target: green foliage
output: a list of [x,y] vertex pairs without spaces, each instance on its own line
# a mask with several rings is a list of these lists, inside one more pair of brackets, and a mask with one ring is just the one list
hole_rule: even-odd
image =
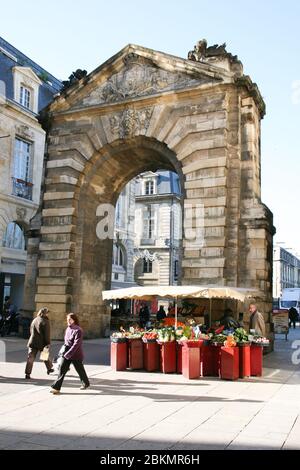
[[237,328],[234,333],[234,337],[237,342],[248,342],[249,340],[248,335],[245,329],[241,328]]

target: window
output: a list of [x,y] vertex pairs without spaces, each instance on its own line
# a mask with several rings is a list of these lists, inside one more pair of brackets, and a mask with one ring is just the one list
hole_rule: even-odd
[[21,84],[20,91],[20,104],[26,108],[29,109],[31,108],[31,91],[27,88],[22,85]]
[[7,227],[4,236],[2,245],[4,247],[16,249],[25,250],[25,239],[23,231],[19,225],[13,222],[12,222],[7,225]]
[[31,172],[31,162],[32,144],[18,138],[16,138],[15,141],[14,164],[13,177],[13,194],[19,197],[32,200],[32,193]]
[[22,180],[28,182],[30,181],[30,173],[31,167],[30,169],[31,157],[31,144],[23,140],[16,138],[15,141],[14,169],[14,177]]
[[149,180],[145,182],[145,195],[150,195],[154,194],[154,182],[153,180]]
[[124,267],[124,261],[125,263],[123,248],[122,250],[121,246],[113,244],[113,265],[118,266]]
[[145,259],[143,261],[143,273],[152,273],[153,263],[152,261]]
[[143,213],[143,239],[151,239],[155,238],[155,212],[153,207],[149,205],[144,208]]

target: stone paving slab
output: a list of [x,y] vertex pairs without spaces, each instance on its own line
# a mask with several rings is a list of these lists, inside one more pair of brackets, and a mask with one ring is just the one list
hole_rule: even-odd
[[[279,342],[274,353],[264,356],[264,377],[249,378],[232,382],[209,377],[190,380],[176,374],[147,373],[143,371],[114,372],[106,362],[109,355],[109,341],[105,339],[88,342],[86,367],[92,386],[84,391],[79,390],[80,382],[73,368],[66,377],[60,395],[54,396],[49,393],[54,377],[47,376],[44,364],[36,360],[31,381],[25,381],[24,372],[26,353],[24,340],[9,337],[7,349],[8,361],[0,363],[0,449],[31,449],[36,450],[71,449],[169,450],[238,449],[300,449],[300,377],[299,366],[291,363],[291,341],[300,337],[300,329],[290,333],[288,342]],[[105,352],[100,364],[96,364],[100,351]],[[59,349],[60,342],[54,346]]]

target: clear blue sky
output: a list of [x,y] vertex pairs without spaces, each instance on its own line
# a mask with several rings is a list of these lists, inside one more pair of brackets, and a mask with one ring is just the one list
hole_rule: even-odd
[[262,199],[274,213],[274,221],[278,233],[275,240],[286,242],[286,247],[294,248],[300,255],[300,200],[299,196],[300,158],[300,0],[253,0],[247,3],[240,0],[187,0],[183,1],[169,0],[97,0],[53,0],[49,3],[36,0],[15,0],[11,2],[1,2],[0,15],[0,35],[59,79],[67,79],[71,72],[78,68],[86,69],[90,72],[129,43],[136,44],[184,57],[199,39],[207,38],[209,45],[226,42],[228,51],[238,55],[244,66],[244,71],[258,84],[267,106],[267,113],[262,123]]

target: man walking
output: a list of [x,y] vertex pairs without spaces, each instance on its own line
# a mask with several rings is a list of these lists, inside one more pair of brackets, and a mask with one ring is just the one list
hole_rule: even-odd
[[263,314],[258,311],[257,308],[256,304],[250,304],[249,309],[250,315],[251,313],[250,320],[250,327],[249,325],[250,330],[255,330],[256,334],[257,334],[264,337],[265,335],[265,323]]

